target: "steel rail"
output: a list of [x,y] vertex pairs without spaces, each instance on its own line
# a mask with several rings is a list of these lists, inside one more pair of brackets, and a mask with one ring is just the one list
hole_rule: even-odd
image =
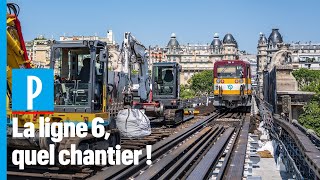
[[246,154],[248,140],[248,136],[250,123],[250,114],[245,115],[245,119],[239,136],[237,141],[236,146],[232,155],[230,164],[229,165],[227,170],[226,168],[226,175],[225,179],[230,179],[234,180],[239,179],[243,180],[244,165]]
[[228,141],[231,137],[235,129],[230,127],[225,131],[217,141],[205,155],[203,158],[191,173],[187,178],[187,180],[202,179],[208,179],[209,175],[210,177],[212,167],[213,167],[215,162],[217,162],[217,161],[223,152],[228,143]]
[[200,157],[201,155],[206,153],[207,152],[207,148],[211,146],[214,141],[216,141],[217,137],[222,134],[224,129],[225,128],[219,127],[218,131],[214,132],[214,134],[209,134],[209,139],[204,138],[200,141],[204,141],[204,142],[199,148],[198,146],[194,147],[191,151],[189,151],[187,155],[184,159],[180,159],[177,163],[177,164],[173,166],[158,179],[182,179],[191,173],[189,172],[192,171],[194,167],[193,166]]
[[209,133],[212,128],[210,127],[206,127],[203,129],[198,133],[194,136],[189,139],[180,146],[178,147],[172,152],[168,154],[158,162],[154,165],[149,168],[139,176],[134,179],[138,180],[153,179],[158,178],[159,175],[161,175],[161,172],[165,171],[179,159],[184,155],[184,152],[187,152],[193,146],[199,142],[199,139],[203,138],[205,135]]
[[[180,157],[178,156],[168,156],[164,157],[167,159],[163,159],[160,161],[164,162],[166,160],[167,165],[164,165],[159,162],[150,168],[146,171],[140,176],[136,179],[143,179],[148,178],[155,179],[177,179],[172,177],[174,173],[176,173],[178,170],[187,169],[186,167],[183,168],[184,164],[188,166],[191,163],[186,163],[187,161],[194,160],[191,156],[199,154],[199,150],[203,149],[204,147],[202,146],[207,146],[212,143],[212,141],[216,140],[217,136],[221,134],[222,133],[224,128],[220,126],[216,126],[212,128],[211,127],[211,131],[201,138],[199,136],[197,143],[191,146],[190,145],[188,152],[186,149],[176,150],[176,153],[181,153]],[[157,173],[154,176],[153,173]]]
[[[213,114],[202,120],[187,128],[182,130],[178,133],[169,137],[168,138],[153,145],[152,156],[151,158],[153,161],[168,151],[181,142],[189,137],[196,132],[203,128],[206,124],[210,122],[214,119],[222,116],[225,115],[225,111],[224,113],[217,114]],[[126,179],[130,177],[141,169],[146,166],[146,162],[147,158],[145,148],[141,151],[143,152],[139,160],[140,161],[139,165],[131,166],[122,165],[109,167],[102,171],[98,172],[93,176],[89,179],[95,180],[96,179]]]
[[234,152],[235,144],[239,136],[240,132],[240,128],[239,127],[236,131],[236,134],[234,139],[231,144],[231,147],[226,155],[225,154],[224,160],[221,166],[218,174],[216,178],[217,179],[223,179],[221,178],[225,175],[227,167],[228,167],[228,162],[229,164],[232,154],[233,150]]

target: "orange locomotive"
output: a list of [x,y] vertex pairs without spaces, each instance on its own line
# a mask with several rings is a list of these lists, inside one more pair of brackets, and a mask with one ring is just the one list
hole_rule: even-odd
[[245,111],[250,111],[251,105],[251,96],[252,92],[251,83],[251,74],[250,63],[245,61],[239,60],[223,60],[214,62],[214,88],[213,86],[214,92],[214,106],[218,109],[226,108],[230,109],[234,109],[238,108]]

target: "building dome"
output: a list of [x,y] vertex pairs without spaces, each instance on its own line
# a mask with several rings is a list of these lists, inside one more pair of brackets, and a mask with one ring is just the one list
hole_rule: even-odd
[[212,42],[211,41],[211,46],[215,47],[219,47],[219,49],[222,45],[220,38],[219,40],[219,35],[220,34],[216,33],[214,34],[214,38]]
[[258,43],[261,44],[267,44],[268,40],[267,39],[263,33],[260,33],[260,35]]
[[172,33],[171,36],[171,38],[167,45],[168,48],[175,48],[173,47],[178,48],[179,46],[179,44],[176,38],[176,37],[175,33]]
[[271,45],[272,43],[272,45],[276,45],[278,43],[283,43],[283,40],[281,35],[278,30],[280,29],[272,29],[272,31],[268,39],[268,43]]
[[237,48],[237,43],[232,34],[229,33],[225,35],[223,39],[223,44],[235,44]]

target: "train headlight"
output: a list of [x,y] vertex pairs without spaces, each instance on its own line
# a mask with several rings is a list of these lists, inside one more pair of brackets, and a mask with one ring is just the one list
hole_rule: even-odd
[[221,83],[224,83],[224,80],[222,78]]
[[236,78],[235,83],[238,83],[238,80]]
[[241,79],[240,78],[239,83],[243,83],[243,79]]
[[215,81],[218,83],[220,83],[220,80],[218,79]]

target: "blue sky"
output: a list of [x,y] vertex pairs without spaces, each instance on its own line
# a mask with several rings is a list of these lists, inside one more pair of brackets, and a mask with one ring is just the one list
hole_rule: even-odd
[[262,1],[256,0],[199,0],[195,1],[187,0],[160,0],[156,1],[146,0],[122,1],[116,0],[10,0],[20,5],[20,14],[19,17],[23,27],[23,33],[26,40],[30,40],[40,35],[44,35],[49,38],[53,37],[57,38],[61,35],[94,35],[105,36],[108,29],[112,29],[115,35],[116,41],[120,44],[124,32],[130,31],[146,46],[158,44],[162,46],[166,45],[170,38],[172,32],[176,33],[178,41],[182,44],[187,43],[211,43],[215,32],[219,32],[221,40],[227,32],[232,33],[237,41],[241,50],[246,50],[251,53],[256,53],[257,41],[259,36],[259,32],[264,32],[268,37],[272,28],[279,28],[286,42],[298,41],[305,42],[320,42],[320,12],[320,0],[266,0]]

